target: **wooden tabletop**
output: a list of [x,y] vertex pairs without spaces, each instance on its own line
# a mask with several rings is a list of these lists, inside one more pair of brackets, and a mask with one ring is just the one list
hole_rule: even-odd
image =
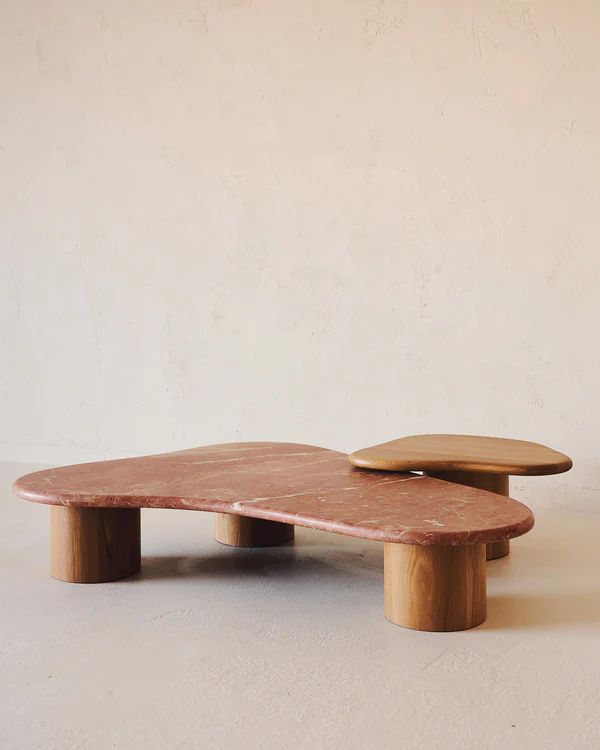
[[46,470],[21,477],[13,486],[17,495],[36,502],[86,508],[175,508],[218,512],[276,521],[385,542],[427,545],[464,545],[504,540],[526,533],[533,525],[533,515],[526,506],[509,498],[482,490],[415,474],[364,471],[351,465],[346,454],[312,446],[284,443],[237,443],[203,447],[174,453],[76,465]]
[[543,445],[526,441],[491,437],[447,434],[429,434],[405,437],[356,451],[350,455],[351,464],[362,468],[389,471],[466,471],[516,475],[540,475],[555,474],[567,471],[573,466],[569,457]]

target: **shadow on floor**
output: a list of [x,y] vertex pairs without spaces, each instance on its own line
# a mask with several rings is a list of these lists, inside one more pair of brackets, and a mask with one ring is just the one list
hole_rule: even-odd
[[318,553],[308,554],[305,549],[299,555],[293,543],[274,549],[263,548],[253,549],[240,549],[230,548],[229,552],[198,557],[186,556],[172,556],[144,557],[142,561],[142,571],[134,578],[147,580],[181,578],[267,577],[293,579],[319,576],[331,580],[348,579],[363,576],[371,571],[383,576],[383,558],[376,549],[371,552],[355,552],[337,549],[329,550],[321,548]]
[[[600,625],[600,582],[596,579],[600,566],[600,524],[586,516],[548,514],[540,518],[534,531],[522,539],[514,540],[510,556],[487,563],[488,585],[488,619],[482,627],[488,629],[528,628],[583,625]],[[144,558],[142,571],[133,579],[245,578],[284,580],[289,583],[310,578],[320,579],[323,586],[343,584],[356,585],[359,578],[369,586],[383,586],[383,545],[348,539],[330,542],[311,532],[304,532],[304,536],[292,543],[274,548],[240,549],[228,546],[206,556],[157,556]]]

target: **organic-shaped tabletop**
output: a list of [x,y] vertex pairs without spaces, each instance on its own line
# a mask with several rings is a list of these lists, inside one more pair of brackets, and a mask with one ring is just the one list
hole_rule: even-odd
[[350,461],[361,468],[392,471],[466,471],[516,475],[546,475],[568,471],[573,465],[569,457],[541,444],[527,441],[480,436],[442,434],[427,434],[400,438],[356,451],[350,455]]
[[351,465],[346,454],[313,446],[287,443],[233,443],[196,448],[172,453],[75,465],[45,470],[24,476],[15,483],[15,493],[28,500],[54,505],[85,508],[177,508],[230,514],[275,521],[385,542],[424,545],[468,545],[512,538],[527,532],[535,523],[531,511],[521,503],[495,493],[415,474],[362,470]]

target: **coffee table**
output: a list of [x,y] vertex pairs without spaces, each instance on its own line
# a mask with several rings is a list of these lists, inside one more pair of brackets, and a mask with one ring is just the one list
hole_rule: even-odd
[[289,543],[293,539],[295,525],[367,539],[384,544],[384,597],[386,618],[397,624],[418,630],[446,631],[470,628],[484,622],[486,615],[486,544],[507,540],[530,531],[534,522],[533,513],[521,503],[494,492],[405,471],[363,470],[352,465],[346,454],[310,445],[264,442],[215,445],[171,453],[59,467],[29,474],[15,481],[14,492],[22,498],[51,506],[51,576],[67,582],[86,583],[113,581],[140,571],[140,508],[163,508],[215,512],[217,541],[232,546],[265,546]]

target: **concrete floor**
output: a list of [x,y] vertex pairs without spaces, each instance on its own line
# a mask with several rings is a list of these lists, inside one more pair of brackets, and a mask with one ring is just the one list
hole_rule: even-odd
[[538,512],[536,529],[515,543],[510,558],[488,563],[489,618],[475,630],[446,634],[428,634],[397,628],[383,618],[382,545],[299,528],[295,545],[267,550],[237,550],[220,546],[212,538],[212,515],[180,511],[142,511],[144,571],[133,579],[102,585],[72,585],[53,581],[48,574],[48,509],[12,498],[9,485],[18,475],[39,468],[22,464],[0,465],[1,492],[0,513],[0,747],[5,750],[236,748],[429,748],[545,748],[600,748],[600,517],[559,511]]

